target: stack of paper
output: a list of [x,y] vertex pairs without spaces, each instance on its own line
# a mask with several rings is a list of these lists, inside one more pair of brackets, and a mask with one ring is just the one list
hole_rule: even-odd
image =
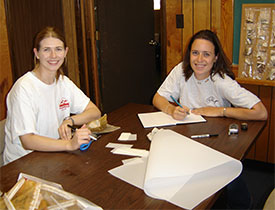
[[210,196],[225,186],[238,176],[241,172],[242,168],[241,162],[215,150],[190,139],[171,130],[162,129],[155,133],[153,137],[148,158],[143,157],[138,161],[132,160],[129,165],[128,163],[108,171],[113,175],[131,184],[144,190],[147,195],[154,198],[165,200],[183,208],[191,209]]

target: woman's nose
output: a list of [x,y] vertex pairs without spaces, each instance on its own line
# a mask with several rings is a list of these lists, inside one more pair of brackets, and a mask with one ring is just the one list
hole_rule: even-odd
[[54,58],[55,56],[56,58],[56,52],[53,50],[52,49],[50,56]]
[[202,61],[203,60],[203,56],[202,53],[199,53],[197,59],[199,60],[197,61]]

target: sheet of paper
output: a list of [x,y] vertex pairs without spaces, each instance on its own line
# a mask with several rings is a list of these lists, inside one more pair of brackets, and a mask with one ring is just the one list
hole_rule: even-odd
[[142,157],[133,157],[135,158],[131,158],[123,160],[122,161],[123,164],[133,164],[145,162],[142,160]]
[[146,194],[151,197],[165,200],[183,208],[192,209],[200,203],[225,186],[237,177],[238,177],[242,170],[242,166],[241,162],[233,158],[175,132],[167,129],[161,129],[153,135],[148,158],[143,158],[143,162],[125,164],[109,171],[113,175],[133,185],[143,189]]
[[120,141],[133,141],[137,140],[137,134],[133,134],[128,132],[122,132],[118,139]]
[[113,143],[109,142],[111,143],[109,143],[104,147],[108,148],[112,148],[125,147],[130,148],[134,145],[132,144],[127,144]]
[[206,122],[206,120],[200,115],[196,115],[192,113],[186,116],[186,118],[182,120],[176,120],[172,118],[173,117],[163,112],[159,111],[160,112],[141,113],[138,114],[138,116],[144,128],[156,127],[167,126],[175,125],[180,124],[197,123],[202,122]]
[[124,147],[120,147],[116,148],[110,151],[115,154],[125,155],[134,156],[147,157],[149,153],[147,150],[142,149],[138,149]]

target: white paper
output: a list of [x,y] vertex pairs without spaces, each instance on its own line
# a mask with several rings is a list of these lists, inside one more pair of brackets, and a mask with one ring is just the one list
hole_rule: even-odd
[[109,142],[111,143],[109,143],[104,147],[108,148],[112,148],[125,147],[130,148],[134,145],[130,144],[126,144],[114,143]]
[[143,162],[125,164],[109,171],[113,175],[129,183],[142,189],[149,196],[158,199],[162,199],[172,203],[180,207],[188,209],[192,209],[201,202],[209,197],[235,179],[242,172],[242,166],[241,162],[235,159],[177,133],[171,130],[164,129],[160,129],[153,137],[148,158],[142,158]]
[[110,151],[115,154],[125,155],[134,156],[147,157],[149,153],[147,150],[142,149],[138,149],[123,147],[117,147],[119,148],[114,148],[114,149]]
[[118,139],[120,141],[133,141],[137,140],[137,134],[132,134],[128,132],[122,132]]
[[133,157],[135,158],[131,158],[123,160],[122,161],[123,164],[133,164],[140,163],[144,162],[141,157]]
[[141,113],[138,114],[138,116],[144,128],[156,127],[167,126],[175,125],[180,124],[197,123],[202,122],[206,122],[206,120],[200,115],[196,115],[192,113],[191,113],[188,115],[182,120],[176,120],[172,118],[172,116],[160,111],[159,112]]

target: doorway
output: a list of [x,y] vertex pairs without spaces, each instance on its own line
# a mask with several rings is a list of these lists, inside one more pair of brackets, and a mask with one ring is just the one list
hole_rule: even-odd
[[160,70],[156,68],[156,55],[155,46],[149,44],[151,40],[154,40],[154,17],[153,0],[130,0],[109,1],[95,0],[95,7],[97,11],[97,25],[99,33],[98,52],[98,60],[99,78],[101,94],[101,108],[103,112],[109,112],[130,102],[146,104],[151,104],[153,96],[160,84]]

